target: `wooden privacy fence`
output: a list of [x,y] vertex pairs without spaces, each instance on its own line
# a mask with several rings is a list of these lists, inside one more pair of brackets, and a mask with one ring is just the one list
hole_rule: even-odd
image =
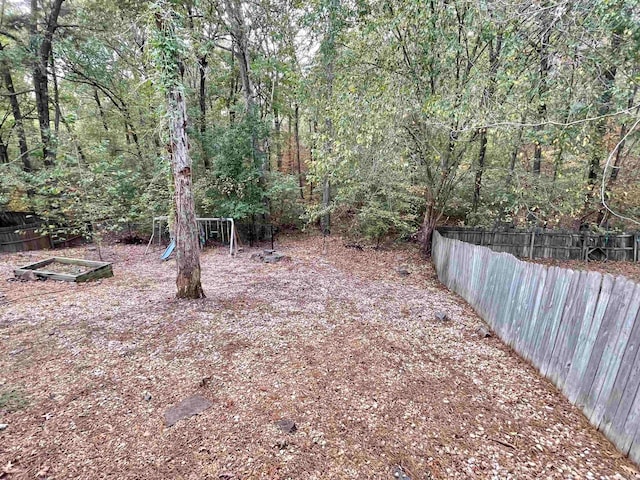
[[615,260],[640,261],[640,233],[632,233],[620,234],[614,233],[594,234],[590,232],[577,232],[537,229],[531,231],[517,230],[488,230],[464,227],[441,227],[437,229],[442,236],[463,241],[471,244],[485,246],[494,251],[510,253],[520,258],[543,258],[593,260]]
[[441,282],[462,296],[491,327],[502,340],[513,348],[555,384],[571,402],[580,408],[593,425],[604,433],[619,450],[640,464],[640,318],[640,285],[621,276],[617,277],[592,271],[576,271],[521,261],[507,253],[496,253],[487,248],[447,238],[435,231],[433,242],[433,261]]
[[53,248],[52,239],[47,235],[43,235],[38,231],[41,225],[30,225],[32,226],[8,227],[0,228],[0,252],[16,252],[28,250],[36,250],[49,248]]

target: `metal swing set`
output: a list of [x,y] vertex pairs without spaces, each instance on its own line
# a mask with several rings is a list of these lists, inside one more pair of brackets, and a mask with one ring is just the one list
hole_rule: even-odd
[[[211,239],[217,240],[224,244],[229,243],[229,255],[234,256],[238,251],[238,236],[233,218],[221,217],[197,217],[196,220],[198,225],[201,249]],[[163,235],[168,229],[168,216],[153,217],[152,233],[146,248],[145,255],[155,239],[158,245],[162,245],[162,239]],[[175,239],[171,239],[171,241],[161,258],[164,260],[168,259],[175,247]]]

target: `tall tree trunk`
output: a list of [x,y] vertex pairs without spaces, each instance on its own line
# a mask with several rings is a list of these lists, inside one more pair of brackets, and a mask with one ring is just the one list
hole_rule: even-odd
[[291,109],[291,105],[289,105],[289,112],[287,116],[287,127],[288,131],[287,142],[287,155],[289,163],[289,173],[294,176],[294,171],[293,148],[293,124],[291,114],[290,115]]
[[199,73],[199,97],[200,117],[200,121],[199,123],[202,147],[203,162],[205,169],[210,169],[209,150],[206,137],[206,128],[207,124],[206,119],[206,80],[207,58],[205,54],[198,59]]
[[[600,79],[603,86],[604,87],[599,100],[598,111],[599,118],[596,123],[588,175],[588,181],[589,185],[592,190],[597,180],[601,170],[600,163],[603,157],[606,157],[606,146],[607,122],[606,115],[610,112],[612,104],[613,92],[617,70],[616,63],[612,62],[605,66]],[[621,41],[621,36],[622,32],[617,30],[612,33],[611,50],[611,54],[614,58],[618,55],[617,51]]]
[[69,124],[61,114],[61,120],[64,125],[74,144],[78,158],[86,165],[88,162],[85,154],[78,140],[77,136]]
[[[315,127],[316,125],[315,121],[310,120],[309,125],[309,135],[311,140],[309,148],[309,165],[312,165],[314,161],[315,137],[316,129]],[[313,197],[313,181],[309,181],[309,198],[312,199]]]
[[431,254],[433,232],[434,232],[438,221],[440,217],[432,201],[428,201],[427,207],[419,233],[418,238],[422,253],[426,256],[430,256]]
[[50,127],[49,105],[48,82],[46,66],[41,65],[41,60],[37,58],[33,73],[33,79],[40,132],[44,162],[45,166],[52,166],[55,162],[55,153],[53,149]]
[[229,70],[230,70],[229,87],[229,94],[226,99],[226,103],[227,109],[229,113],[229,124],[232,125],[235,123],[235,110],[234,108],[236,91],[237,87],[237,76],[235,70],[235,54],[233,53],[235,50],[235,42],[232,37],[231,44],[231,50]]
[[[607,183],[607,190],[617,180],[623,157],[622,153],[626,145],[625,137],[628,131],[629,126],[625,123],[622,123],[619,134],[618,147],[616,151],[613,167]],[[628,99],[627,106],[628,110],[632,108],[635,102],[635,98],[638,91],[638,86],[636,83]]]
[[[331,186],[329,177],[326,173],[322,181],[322,207],[325,212],[321,219],[321,229],[324,235],[330,235],[331,219],[329,211],[331,200]],[[327,102],[332,98],[334,77],[334,52],[335,46],[332,32],[330,35],[329,59],[326,63],[325,69],[327,96]],[[325,146],[326,156],[332,156],[334,147],[333,141],[334,135],[334,129],[331,117],[327,114],[325,121],[325,128],[327,139]],[[332,24],[329,28],[333,28]]]
[[124,115],[125,121],[125,127],[127,130],[127,136],[130,136],[135,146],[138,159],[141,161],[143,160],[142,152],[137,132],[134,126],[127,106],[123,103],[122,107],[122,111]]
[[54,0],[45,22],[45,29],[41,33],[38,28],[38,21],[39,13],[37,0],[31,0],[31,42],[35,49],[34,53],[35,61],[32,75],[34,87],[44,162],[46,166],[52,166],[55,162],[56,154],[50,128],[49,99],[47,64],[51,55],[53,36],[58,26],[57,22],[64,0]]
[[296,155],[296,159],[298,174],[298,178],[300,198],[304,200],[303,186],[303,182],[301,168],[300,149],[299,126],[299,106],[296,102],[294,111],[295,117],[295,133]]
[[230,19],[230,27],[233,38],[232,52],[235,56],[238,62],[240,77],[242,83],[246,113],[253,114],[254,98],[253,85],[250,77],[249,48],[248,41],[249,41],[246,22],[244,17],[243,8],[239,0],[225,0],[226,9]]
[[274,111],[275,146],[276,150],[276,161],[277,171],[280,172],[282,167],[282,150],[281,127],[281,121],[278,109],[274,107],[273,111]]
[[3,139],[0,136],[0,162],[1,164],[5,164],[9,163],[8,148],[7,144],[5,144]]
[[535,175],[541,174],[542,156],[542,132],[545,128],[543,124],[546,120],[547,116],[547,109],[545,97],[548,87],[548,75],[550,67],[549,56],[549,42],[552,29],[545,24],[543,24],[544,32],[540,41],[540,45],[538,50],[539,58],[539,83],[537,91],[538,97],[538,121],[541,123],[535,129],[537,138],[535,142],[533,166],[532,171]]
[[192,188],[192,165],[188,150],[186,102],[183,93],[179,87],[173,86],[168,93],[168,107],[170,119],[171,164],[174,180],[176,261],[178,272],[176,281],[178,298],[201,298],[205,296],[201,285],[199,235],[195,212],[195,206]]
[[485,162],[487,146],[487,129],[484,127],[480,129],[480,147],[478,157],[478,163],[475,176],[474,190],[473,203],[472,208],[473,212],[477,211],[480,199],[482,179],[485,167]]
[[[496,77],[499,65],[499,60],[502,48],[503,33],[499,31],[495,43],[492,39],[489,43],[489,51],[490,69],[488,82],[484,90],[480,104],[481,109],[485,110],[490,103],[495,92]],[[482,179],[485,168],[487,145],[487,127],[482,127],[479,132],[480,136],[480,147],[478,155],[478,163],[475,178],[473,203],[472,210],[476,212],[480,202],[482,183]]]
[[94,99],[98,108],[99,113],[105,132],[109,132],[109,129],[105,113],[102,106],[99,96],[97,88],[94,88]]
[[50,59],[50,68],[53,82],[54,104],[54,130],[57,138],[58,136],[61,117],[61,113],[59,93],[57,75],[55,69],[55,61],[54,57],[53,52],[51,52]]
[[[29,172],[33,169],[30,158],[24,126],[20,106],[14,86],[10,70],[6,60],[3,60],[0,64],[5,85],[9,93],[9,101],[14,119],[18,139],[19,149],[24,171]],[[0,46],[0,51],[4,48],[1,44]]]
[[160,72],[167,99],[167,112],[169,119],[169,147],[171,167],[174,183],[174,196],[175,216],[174,231],[177,273],[177,297],[193,299],[204,297],[201,280],[199,237],[192,183],[192,163],[189,153],[189,144],[187,132],[188,122],[182,75],[181,52],[175,46],[180,43],[176,36],[175,13],[171,2],[159,2],[155,4],[156,35],[161,37],[155,49],[155,55],[158,60],[155,68]]
[[[628,132],[628,126],[626,123],[622,123],[620,127],[620,131],[618,136],[617,147],[615,154],[613,165],[611,167],[611,172],[606,182],[606,187],[604,193],[606,199],[608,200],[609,192],[616,181],[618,177],[622,162],[624,157],[623,154],[626,142],[625,137]],[[598,223],[602,227],[607,220],[610,212],[603,207],[600,211]],[[630,109],[633,107],[638,89],[637,84],[633,89],[629,97],[627,104],[627,108]],[[640,109],[636,109],[637,114]]]
[[[608,132],[607,123],[607,115],[611,110],[616,77],[617,73],[617,65],[612,61],[608,65],[602,66],[603,70],[600,78],[603,88],[598,105],[598,114],[600,118],[596,121],[591,150],[591,157],[589,161],[587,185],[587,193],[585,197],[584,209],[585,213],[581,218],[581,226],[585,223],[587,219],[592,213],[590,204],[594,201],[596,194],[598,190],[597,185],[601,171],[601,163],[602,159],[607,157],[606,137]],[[621,42],[622,28],[618,27],[612,34],[611,48],[610,53],[614,59],[618,53],[618,48]],[[607,214],[600,207],[598,214],[597,222],[602,225],[606,222]],[[616,154],[617,157],[620,153],[621,147]]]

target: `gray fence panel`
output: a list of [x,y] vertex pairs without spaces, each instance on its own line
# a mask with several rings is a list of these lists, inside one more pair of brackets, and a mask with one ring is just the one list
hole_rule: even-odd
[[524,295],[522,309],[524,313],[523,317],[518,328],[518,333],[515,337],[514,341],[516,350],[525,358],[530,360],[529,352],[532,352],[532,346],[535,341],[536,329],[536,322],[538,318],[538,310],[545,284],[547,275],[547,269],[539,265],[532,264],[531,279],[531,287]]
[[605,380],[608,363],[611,357],[611,350],[615,345],[616,339],[631,298],[632,290],[628,285],[629,281],[623,277],[616,277],[611,296],[609,301],[599,330],[593,348],[583,379],[581,391],[576,402],[582,406],[587,418],[592,419],[596,403]]
[[599,369],[603,372],[601,384],[596,397],[596,389],[590,396],[595,399],[593,413],[591,419],[592,423],[599,427],[605,413],[606,407],[609,402],[616,403],[615,397],[611,397],[614,384],[616,380],[640,304],[640,290],[638,285],[622,277],[618,277],[626,282],[621,285],[624,291],[624,299],[618,310],[618,314],[615,319],[609,340],[604,350]]
[[[433,259],[440,280],[465,298],[500,337],[556,384],[570,401],[582,409],[587,417],[623,452],[636,462],[640,462],[640,285],[625,278],[592,272],[582,272],[519,261],[509,254],[494,252],[485,247],[472,245],[445,237],[436,232],[434,236]],[[559,240],[546,239],[543,247],[550,253],[556,246],[568,245],[572,237]],[[507,242],[506,236],[494,234],[490,237],[493,242]],[[489,241],[484,234],[473,240]]]
[[[640,346],[640,285],[636,285],[633,302],[628,311],[627,321],[631,322],[632,326],[614,383],[611,392],[605,404],[605,409],[600,428],[608,437],[616,439],[614,443],[618,444],[621,451],[628,452],[635,432],[627,430],[627,419],[631,418],[632,407],[640,385],[640,357],[638,353]],[[631,318],[635,311],[635,318]]]
[[600,291],[591,318],[585,316],[583,325],[573,361],[569,372],[567,381],[569,388],[567,396],[572,403],[577,404],[578,398],[583,390],[590,388],[590,384],[585,387],[584,383],[584,379],[601,324],[611,295],[614,283],[611,275],[605,274],[603,278]]
[[553,351],[551,361],[553,365],[550,369],[550,380],[555,384],[567,395],[565,387],[567,378],[580,337],[581,330],[583,326],[585,316],[592,318],[600,289],[602,278],[600,273],[583,271],[574,275],[570,289],[568,293],[560,332]]

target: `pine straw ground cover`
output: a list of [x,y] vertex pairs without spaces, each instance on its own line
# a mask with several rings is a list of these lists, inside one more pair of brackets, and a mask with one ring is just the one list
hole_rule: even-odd
[[[222,249],[205,251],[202,262],[204,288],[209,298],[199,301],[174,301],[174,262],[161,263],[158,251],[144,257],[144,246],[107,247],[105,260],[114,262],[114,278],[85,284],[54,282],[7,282],[14,266],[37,260],[47,252],[0,256],[2,299],[0,310],[0,394],[11,400],[0,406],[0,423],[9,424],[0,434],[0,477],[13,479],[124,478],[173,479],[391,479],[398,465],[413,479],[480,478],[638,478],[636,471],[548,382],[495,338],[481,338],[474,333],[481,322],[463,301],[437,284],[432,268],[411,248],[383,251],[346,249],[340,239],[329,240],[325,256],[320,238],[285,239],[279,247],[291,260],[268,265],[250,260],[250,250],[230,259]],[[164,427],[163,411],[195,393],[212,401],[213,407],[170,428]],[[294,419],[298,431],[284,434],[275,423],[281,419]],[[64,255],[95,260],[95,252],[74,248]],[[408,265],[411,275],[402,277],[395,270],[400,263]],[[451,320],[441,323],[433,317],[436,311],[445,311]]]

